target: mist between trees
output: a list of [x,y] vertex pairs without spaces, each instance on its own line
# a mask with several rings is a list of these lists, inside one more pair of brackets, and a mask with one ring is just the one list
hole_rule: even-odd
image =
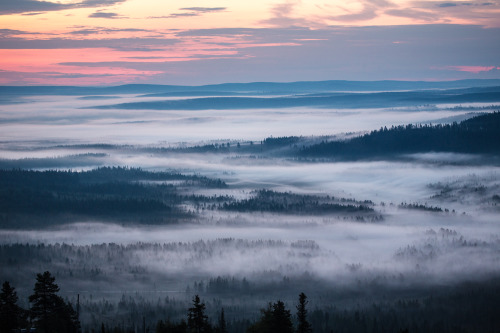
[[[40,272],[50,271],[60,287],[54,302],[64,311],[64,327],[53,331],[71,331],[74,327],[74,312],[78,313],[81,332],[122,332],[203,331],[254,332],[299,330],[298,294],[307,295],[307,320],[314,332],[497,332],[499,327],[497,312],[500,280],[498,221],[500,186],[498,168],[499,112],[475,115],[457,113],[465,110],[492,111],[492,107],[468,106],[458,109],[426,106],[395,110],[353,110],[293,109],[267,110],[251,114],[236,111],[181,114],[166,112],[107,111],[105,120],[102,111],[87,110],[82,119],[72,118],[67,123],[81,125],[86,137],[105,128],[138,129],[127,140],[144,139],[147,144],[119,144],[124,139],[111,136],[110,143],[93,142],[81,137],[73,141],[74,127],[62,125],[52,132],[53,120],[67,120],[67,109],[47,113],[35,119],[31,110],[20,116],[17,104],[2,120],[13,139],[26,125],[34,123],[40,136],[56,133],[62,137],[33,142],[3,141],[0,180],[0,281],[9,281],[1,298],[28,311],[35,303],[33,283]],[[344,132],[349,126],[338,119],[350,119],[353,131],[334,135],[304,136],[294,131],[304,126],[315,135],[318,123],[327,120],[322,133]],[[419,120],[419,124],[389,126],[367,133],[375,117],[380,125],[396,115],[399,123]],[[240,137],[251,131],[252,139],[219,139],[221,128],[229,128]],[[279,136],[266,138],[257,125],[272,123]],[[21,316],[21,323],[44,329],[36,317]],[[430,125],[422,120],[449,119],[457,116],[457,123]],[[196,140],[183,144],[179,132],[196,133]],[[173,134],[178,144],[164,143]],[[288,116],[277,118],[280,111]]]
[[206,303],[199,294],[177,298],[165,297],[150,302],[137,293],[129,296],[122,295],[117,304],[104,299],[88,299],[80,301],[80,294],[74,302],[65,301],[59,294],[60,290],[51,273],[47,271],[36,275],[36,282],[29,300],[29,309],[19,306],[16,288],[6,281],[0,294],[0,333],[13,332],[33,328],[38,332],[117,332],[157,332],[212,332],[216,333],[233,332],[261,333],[351,332],[496,332],[500,326],[495,305],[500,293],[500,281],[495,279],[480,283],[467,283],[451,288],[436,289],[431,297],[419,297],[416,291],[400,298],[396,297],[347,307],[338,306],[341,296],[323,295],[331,298],[328,305],[321,305],[313,300],[310,305],[309,297],[303,292],[295,299],[270,301],[256,313],[256,306],[244,301],[235,301],[236,294],[231,299],[215,297],[213,293],[203,293]]

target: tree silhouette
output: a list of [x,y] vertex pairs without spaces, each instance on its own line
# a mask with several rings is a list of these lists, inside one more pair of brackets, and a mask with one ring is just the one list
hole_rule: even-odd
[[45,333],[52,332],[78,332],[79,326],[77,315],[70,303],[66,303],[61,297],[57,295],[59,288],[50,272],[47,271],[42,274],[37,274],[37,282],[35,283],[34,292],[28,299],[32,304],[30,311],[30,315],[38,331]]
[[297,308],[297,321],[298,319],[297,333],[308,333],[312,332],[312,329],[310,324],[307,319],[307,312],[306,305],[308,304],[307,297],[303,292],[299,295],[299,303],[296,308]]
[[225,318],[224,310],[222,307],[221,312],[218,321],[218,325],[216,329],[216,332],[219,333],[227,333],[227,326]]
[[3,282],[2,289],[0,295],[0,332],[3,333],[12,332],[12,330],[19,328],[22,322],[22,318],[24,314],[24,310],[17,305],[18,297],[14,287],[11,287],[9,282]]
[[179,323],[175,323],[168,320],[164,323],[161,319],[157,324],[155,332],[158,333],[184,333],[188,332],[187,329],[187,325],[185,321],[186,320],[183,320]]
[[278,301],[273,304],[273,331],[277,333],[293,333],[293,323],[292,325],[290,310],[286,309],[284,304],[282,301]]
[[188,320],[187,324],[189,332],[199,333],[206,332],[210,332],[211,330],[210,324],[208,322],[208,317],[205,313],[205,304],[201,302],[199,296],[195,295],[193,299],[193,306],[188,309]]
[[267,309],[261,310],[261,319],[252,325],[247,329],[247,333],[292,333],[294,332],[290,311],[286,309],[284,303],[279,300],[273,304],[269,303]]

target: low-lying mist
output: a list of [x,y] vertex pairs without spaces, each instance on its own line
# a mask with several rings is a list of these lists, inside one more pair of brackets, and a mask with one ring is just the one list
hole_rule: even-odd
[[[315,306],[357,306],[399,298],[426,297],[445,286],[457,286],[467,282],[481,283],[500,278],[500,168],[497,156],[430,151],[383,158],[336,161],[332,159],[303,159],[285,152],[298,152],[303,145],[350,138],[380,127],[413,123],[445,123],[469,118],[471,111],[490,112],[488,104],[419,105],[397,108],[335,109],[307,107],[245,110],[100,110],[91,106],[166,99],[133,95],[115,95],[97,99],[93,96],[24,96],[21,103],[0,105],[0,170],[59,170],[78,185],[70,190],[60,184],[36,185],[35,178],[0,188],[0,195],[47,202],[56,207],[63,202],[65,211],[47,212],[42,206],[27,215],[20,207],[0,207],[0,281],[10,281],[24,300],[31,293],[34,275],[48,270],[53,273],[65,296],[73,301],[78,293],[88,307],[82,314],[87,323],[107,320],[105,315],[92,313],[93,304],[125,302],[125,296],[140,299],[172,305],[172,319],[181,316],[179,310],[195,293],[208,297],[212,305],[243,306],[245,315],[229,312],[235,319],[258,315],[258,307],[273,298],[291,301],[301,291],[307,292]],[[290,143],[268,147],[264,139],[294,136]],[[74,179],[98,168],[105,175],[79,182]],[[79,199],[86,199],[87,208],[78,207]],[[116,210],[100,206],[114,201]]]

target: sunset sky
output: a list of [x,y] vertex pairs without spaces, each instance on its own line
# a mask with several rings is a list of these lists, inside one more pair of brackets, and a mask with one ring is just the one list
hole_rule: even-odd
[[130,83],[179,84],[193,85],[227,82],[329,80],[446,80],[480,78],[500,78],[500,0],[463,1],[393,0],[302,1],[264,0],[243,1],[215,0],[192,0],[178,1],[156,0],[62,0],[58,1],[0,0],[0,85],[113,85]]

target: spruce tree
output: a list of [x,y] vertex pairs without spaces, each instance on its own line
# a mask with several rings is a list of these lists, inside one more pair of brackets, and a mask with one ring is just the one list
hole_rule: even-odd
[[219,333],[227,333],[227,326],[225,318],[224,310],[222,307],[218,322],[218,324],[216,332]]
[[42,274],[37,274],[37,282],[35,283],[34,292],[28,299],[32,304],[30,311],[30,315],[33,320],[38,332],[48,333],[51,332],[67,332],[69,333],[78,332],[79,326],[77,315],[70,303],[66,303],[61,297],[57,295],[59,288],[50,272],[47,271]]
[[291,319],[291,315],[290,311],[285,308],[285,303],[279,300],[273,304],[273,322],[272,324],[273,328],[273,332],[278,333],[293,333],[293,325]]
[[279,300],[274,304],[269,303],[267,309],[261,309],[261,316],[260,320],[256,322],[247,329],[247,333],[294,333],[293,324],[291,320],[291,315],[290,311],[285,308],[285,303]]
[[298,319],[297,333],[308,333],[312,332],[312,329],[310,324],[307,319],[307,311],[306,306],[308,302],[307,300],[307,296],[302,292],[299,296],[299,303],[296,308],[297,308],[297,321]]
[[188,320],[187,324],[189,332],[200,333],[209,332],[211,327],[208,322],[208,316],[205,315],[205,304],[201,302],[201,301],[198,295],[195,295],[193,299],[193,306],[188,309]]
[[14,287],[11,287],[9,282],[3,282],[2,289],[0,295],[0,333],[12,332],[12,330],[20,328],[22,321],[24,310],[17,305],[18,297]]

